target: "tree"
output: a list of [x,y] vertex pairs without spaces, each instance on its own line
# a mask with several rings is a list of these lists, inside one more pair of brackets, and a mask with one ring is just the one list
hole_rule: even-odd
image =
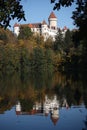
[[55,38],[54,47],[55,52],[56,51],[60,51],[63,50],[64,44],[64,40],[63,35],[61,31],[62,30],[59,30]]
[[74,24],[78,26],[76,27],[79,27],[79,32],[80,30],[79,36],[81,40],[84,39],[85,40],[86,39],[87,41],[87,0],[82,0],[84,1],[80,0],[78,0],[80,1],[75,4],[77,4],[77,8],[76,9],[73,13],[72,19],[73,17],[74,21]]
[[35,34],[34,37],[37,44],[40,45],[44,43],[44,37],[38,34]]
[[6,33],[6,31],[5,30],[0,28],[0,42],[2,39],[3,42],[7,42],[8,40]]
[[64,41],[64,45],[65,49],[64,49],[66,53],[67,55],[70,49],[73,45],[72,40],[72,32],[68,29],[65,34]]
[[35,47],[33,51],[32,62],[32,67],[34,71],[39,72],[43,72],[45,68],[45,59],[44,50],[42,48],[38,47],[36,47],[36,49]]
[[26,26],[21,26],[20,28],[20,32],[18,38],[19,39],[28,39],[34,34],[32,33],[30,28]]
[[45,46],[46,49],[53,49],[53,41],[52,37],[49,37],[45,42],[44,46]]
[[22,20],[21,19],[25,20],[25,15],[23,9],[23,7],[20,3],[21,0],[0,0],[0,27],[8,28],[6,27],[10,26],[10,21],[13,19],[17,18],[18,21]]
[[76,2],[73,0],[58,0],[56,3],[56,0],[51,0],[51,3],[55,3],[54,8],[53,7],[54,11],[56,8],[58,10],[62,7],[66,7],[70,6],[74,3],[76,3],[77,7],[76,5],[76,9],[77,10],[73,11],[73,15],[72,18],[74,19],[74,23],[79,29],[80,39],[86,39],[87,41],[87,33],[86,32],[87,28],[87,24],[86,26],[87,22],[87,0],[76,0]]
[[5,45],[9,43],[13,43],[11,44],[15,43],[16,39],[14,36],[14,34],[12,33],[13,32],[8,29],[4,30],[6,29],[0,28],[0,43],[3,43]]

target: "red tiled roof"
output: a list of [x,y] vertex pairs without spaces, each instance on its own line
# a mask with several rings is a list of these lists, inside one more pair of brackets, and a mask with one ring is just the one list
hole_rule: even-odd
[[33,25],[31,24],[27,25],[31,28],[33,28]]
[[49,19],[52,18],[57,18],[53,12],[52,11],[49,17]]
[[51,117],[51,119],[54,125],[56,125],[58,121],[59,118],[55,118]]
[[27,24],[21,24],[21,26],[33,28],[40,28],[41,23],[31,23]]
[[43,25],[47,25],[46,21],[44,19],[42,23]]
[[63,29],[66,30],[67,30],[67,27],[65,25]]
[[41,23],[32,23],[28,25],[30,28],[40,28],[41,27]]

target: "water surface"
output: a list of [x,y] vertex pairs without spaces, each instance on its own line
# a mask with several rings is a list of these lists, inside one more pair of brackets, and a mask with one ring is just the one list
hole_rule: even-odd
[[22,79],[15,75],[11,77],[1,78],[0,83],[0,130],[37,130],[35,129],[42,130],[87,130],[87,89],[86,80],[78,79],[70,77],[68,78],[64,75],[62,75],[59,73],[56,74],[51,77],[50,75],[48,78],[43,76],[29,77]]

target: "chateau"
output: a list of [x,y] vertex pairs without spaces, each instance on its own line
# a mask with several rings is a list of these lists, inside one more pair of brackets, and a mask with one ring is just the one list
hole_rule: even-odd
[[[57,18],[54,13],[55,12],[51,12],[51,13],[48,18],[48,25],[44,19],[41,23],[34,23],[24,24],[24,26],[26,26],[30,27],[32,32],[34,32],[36,34],[42,35],[44,37],[44,41],[46,41],[50,36],[53,40],[54,41],[55,41],[55,37],[58,31],[57,22]],[[15,23],[13,30],[14,30],[14,34],[18,36],[20,32],[20,26],[23,26],[23,25]],[[67,29],[65,26],[64,29],[63,28],[62,33],[64,33]]]

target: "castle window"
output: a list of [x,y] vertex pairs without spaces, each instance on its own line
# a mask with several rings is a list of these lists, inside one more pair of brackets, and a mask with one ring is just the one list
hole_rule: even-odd
[[55,30],[55,27],[53,26],[50,28]]

